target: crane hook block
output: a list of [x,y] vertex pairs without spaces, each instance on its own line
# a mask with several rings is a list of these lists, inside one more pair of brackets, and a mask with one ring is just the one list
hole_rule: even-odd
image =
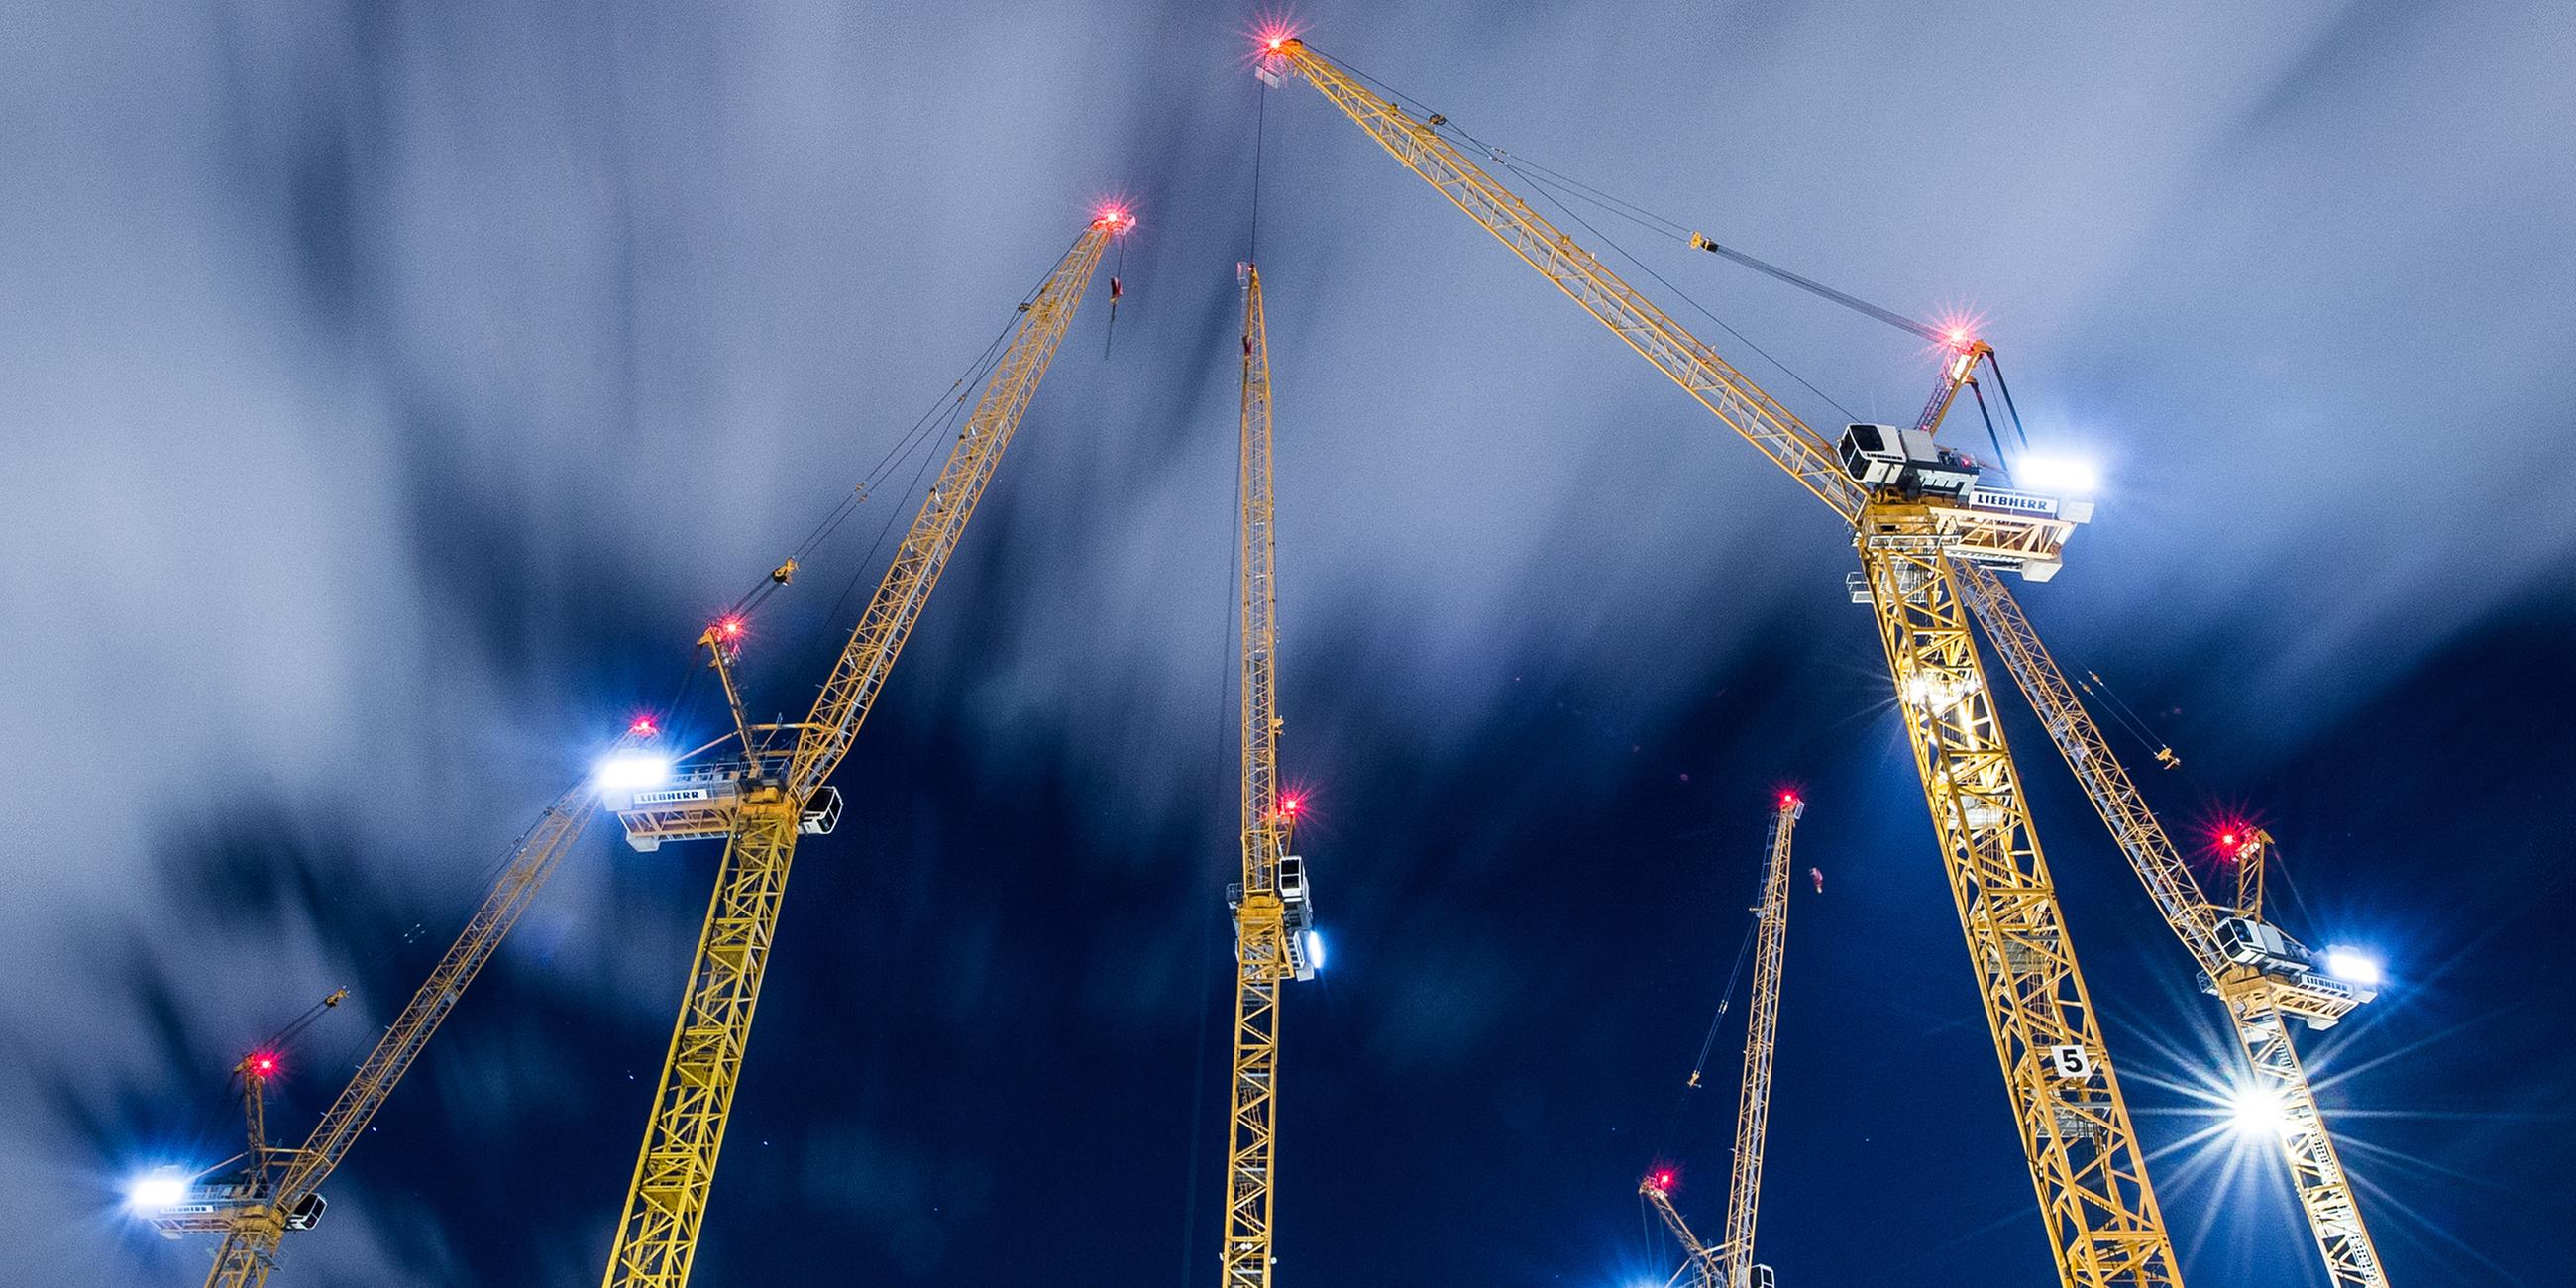
[[770,574],[772,582],[783,585],[789,583],[798,568],[797,562],[792,556]]

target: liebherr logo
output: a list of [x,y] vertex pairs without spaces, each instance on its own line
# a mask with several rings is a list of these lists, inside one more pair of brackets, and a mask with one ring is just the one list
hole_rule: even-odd
[[712,796],[709,788],[697,787],[696,788],[670,789],[636,793],[632,799],[635,806],[639,806],[709,800]]

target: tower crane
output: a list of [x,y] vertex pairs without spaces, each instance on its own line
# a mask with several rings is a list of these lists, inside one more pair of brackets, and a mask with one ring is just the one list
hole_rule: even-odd
[[1239,431],[1240,653],[1240,807],[1241,879],[1227,891],[1236,931],[1236,992],[1221,1281],[1224,1288],[1267,1288],[1271,1281],[1279,990],[1286,981],[1312,979],[1323,957],[1301,858],[1288,852],[1303,800],[1278,788],[1277,646],[1271,390],[1262,293],[1257,267],[1247,263],[1238,270],[1245,298]]
[[722,837],[726,845],[603,1280],[605,1288],[672,1288],[687,1283],[798,836],[831,832],[842,810],[839,791],[828,783],[870,710],[1065,335],[1107,244],[1134,226],[1127,212],[1113,207],[1098,214],[1020,309],[1019,321],[941,470],[805,719],[796,723],[754,724],[745,718],[735,677],[743,624],[724,617],[699,638],[722,682],[735,725],[736,756],[684,766],[663,781],[638,786],[605,802],[619,815],[631,846],[649,851],[668,841]]
[[1699,1241],[1671,1202],[1672,1172],[1660,1169],[1641,1180],[1640,1193],[1653,1206],[1682,1245],[1700,1288],[1771,1288],[1772,1271],[1751,1261],[1767,1119],[1785,944],[1787,906],[1791,884],[1791,842],[1796,822],[1804,815],[1804,801],[1791,791],[1779,796],[1769,827],[1761,896],[1755,908],[1755,960],[1724,1236],[1714,1248]]
[[1806,807],[1796,793],[1782,793],[1773,814],[1768,841],[1768,860],[1761,901],[1757,909],[1757,945],[1724,1238],[1718,1253],[1722,1260],[1723,1288],[1757,1288],[1757,1279],[1768,1281],[1770,1273],[1752,1262],[1785,944],[1792,834]]
[[1959,568],[1971,563],[1995,564],[2034,581],[2055,575],[2073,528],[2091,517],[2088,504],[1988,484],[1976,463],[1919,433],[1886,426],[1848,426],[1839,442],[1826,440],[1473,161],[1431,121],[1415,117],[1294,36],[1268,35],[1254,67],[1270,83],[1299,74],[1389,153],[1550,281],[1818,499],[1852,532],[1908,739],[1913,749],[1981,1001],[2053,1254],[2065,1288],[2160,1288],[2182,1279],[2141,1148],[2078,964],[1959,594]]
[[1684,1271],[1694,1288],[1729,1288],[1723,1272],[1725,1261],[1721,1249],[1709,1247],[1697,1237],[1672,1202],[1670,1194],[1675,1178],[1671,1172],[1659,1170],[1648,1175],[1640,1181],[1639,1193],[1654,1209],[1685,1252]]
[[[2326,1028],[2375,995],[2377,965],[2346,950],[2312,951],[2271,924],[2263,915],[2263,879],[2271,837],[2253,827],[2219,837],[2220,848],[2235,870],[2235,902],[2223,905],[2207,897],[2100,730],[2002,582],[1983,566],[1970,562],[1960,566],[1961,590],[1971,610],[2162,915],[2195,960],[2202,989],[2222,999],[2252,1074],[2245,1094],[2273,1121],[2298,1199],[2331,1282],[2339,1288],[2384,1288],[2387,1279],[2282,1017],[2294,1017],[2311,1030]],[[1932,434],[1962,388],[1972,388],[1980,360],[1992,369],[2009,408],[2010,396],[1991,348],[1960,329],[1935,329],[1694,233],[1691,244],[1935,342],[1949,352],[1942,381],[1913,428]],[[2158,747],[2154,759],[2168,769],[2180,763],[2169,747]],[[1865,585],[1854,597],[1868,603]]]
[[[235,1070],[242,1084],[249,1143],[240,1170],[221,1177],[170,1177],[169,1201],[145,1204],[141,1213],[165,1238],[211,1232],[222,1235],[207,1288],[258,1288],[272,1274],[283,1235],[313,1227],[327,1206],[319,1187],[332,1174],[580,835],[615,768],[652,759],[643,749],[658,735],[651,718],[638,718],[615,744],[603,774],[587,778],[555,800],[517,842],[502,872],[453,944],[391,1023],[300,1147],[271,1145],[265,1130],[265,1096],[279,1069],[276,1038],[244,1058]],[[321,1005],[336,1006],[347,995],[344,988]]]
[[2250,1094],[2272,1120],[2299,1202],[2335,1288],[2384,1288],[2388,1281],[2290,1035],[2291,1017],[2312,1029],[2325,1029],[2375,996],[2376,968],[2333,951],[2314,952],[2263,918],[2263,874],[2271,837],[2255,827],[2219,838],[2237,872],[2234,904],[2220,904],[2209,898],[2007,588],[1984,568],[1968,567],[1960,575],[1962,595],[2166,921],[2197,964],[2202,987],[2222,1001],[2251,1072]]
[[[1973,561],[1960,567],[1961,587],[1969,607],[2167,922],[2195,960],[2202,989],[2222,999],[2252,1074],[2245,1094],[2272,1120],[2303,1211],[2331,1282],[2339,1288],[2384,1288],[2387,1279],[2282,1017],[2294,1017],[2311,1030],[2326,1028],[2375,995],[2377,964],[2344,950],[2312,951],[2271,924],[2263,914],[2263,878],[2272,838],[2252,826],[2219,837],[2220,848],[2235,870],[2235,901],[2225,905],[2208,898],[2064,675],[2000,579]],[[1932,434],[1962,388],[1972,388],[1980,360],[1994,371],[2008,408],[2011,400],[1992,349],[1960,329],[1935,329],[1694,233],[1690,243],[1932,341],[1949,351],[1942,381],[1913,428]],[[2170,747],[2158,747],[2154,758],[2168,769],[2179,763]]]

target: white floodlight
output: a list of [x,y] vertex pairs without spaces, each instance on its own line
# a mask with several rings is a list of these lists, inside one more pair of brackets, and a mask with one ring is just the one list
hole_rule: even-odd
[[629,752],[611,756],[600,763],[595,778],[601,787],[614,790],[643,788],[657,785],[669,779],[673,766],[670,757],[640,752]]
[[1323,967],[1325,960],[1324,944],[1319,932],[1310,929],[1304,932],[1304,940],[1307,957],[1312,965],[1319,970]]
[[2015,483],[2022,488],[2057,496],[2087,496],[2097,491],[2100,485],[2099,470],[2090,462],[2073,458],[2034,456],[2016,462],[2011,471]]
[[190,1177],[181,1169],[174,1167],[160,1167],[139,1175],[128,1182],[125,1192],[127,1207],[138,1213],[148,1215],[157,1214],[177,1205],[186,1199],[190,1186]]
[[2383,981],[2383,965],[2375,958],[2354,948],[2329,946],[2323,954],[2323,963],[2328,974],[2341,981],[2364,988],[2375,988]]
[[2239,1133],[2251,1136],[2281,1137],[2290,1134],[2293,1125],[2277,1093],[2258,1087],[2240,1087],[2230,1094],[2228,1105],[2231,1122]]

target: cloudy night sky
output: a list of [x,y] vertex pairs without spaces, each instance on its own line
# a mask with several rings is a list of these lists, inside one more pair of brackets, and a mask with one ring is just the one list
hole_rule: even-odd
[[[697,1261],[697,1284],[1211,1284],[1217,1267],[1235,834],[1233,563],[1240,258],[1263,264],[1276,383],[1285,774],[1314,801],[1301,835],[1332,960],[1284,1004],[1277,1281],[1286,1288],[1630,1288],[1679,1265],[1634,1188],[1659,1163],[1704,1233],[1721,1226],[1740,1021],[1720,1030],[1707,1091],[1683,1088],[1746,924],[1772,794],[1806,793],[1792,908],[1760,1249],[1786,1286],[2046,1284],[2054,1273],[1870,618],[1843,594],[1850,539],[1806,494],[1298,83],[1265,92],[1248,72],[1255,8],[1219,4],[17,3],[0,33],[0,618],[15,644],[0,729],[23,817],[0,838],[0,1042],[17,1084],[0,1108],[0,1280],[49,1286],[196,1284],[211,1245],[162,1241],[120,1206],[139,1169],[214,1165],[242,1147],[232,1062],[342,983],[353,996],[292,1041],[272,1128],[298,1140],[463,921],[513,840],[639,711],[704,737],[721,722],[690,641],[872,470],[886,481],[753,622],[743,664],[755,712],[800,711],[919,496],[906,440],[1106,199],[1138,212],[1090,297],[850,760],[841,828],[802,847]],[[2387,960],[2381,998],[2303,1045],[2395,1283],[2557,1285],[2576,1253],[2568,652],[2576,640],[2576,145],[2576,6],[2463,5],[1308,4],[1292,13],[1310,41],[1500,148],[1908,315],[1972,317],[2005,359],[2033,443],[2101,464],[2100,512],[2024,605],[2070,671],[2097,671],[2183,766],[2113,731],[2193,857],[2231,819],[2279,837],[2285,927]],[[328,1187],[330,1219],[285,1244],[281,1285],[587,1285],[603,1266],[718,854],[710,842],[635,853],[603,821],[565,863]],[[2007,697],[2007,723],[2190,1283],[2323,1288],[2278,1157],[2223,1129],[2232,1040],[2028,709]],[[1582,204],[1609,259],[1815,426],[1911,418],[1938,364],[1921,341]]]

